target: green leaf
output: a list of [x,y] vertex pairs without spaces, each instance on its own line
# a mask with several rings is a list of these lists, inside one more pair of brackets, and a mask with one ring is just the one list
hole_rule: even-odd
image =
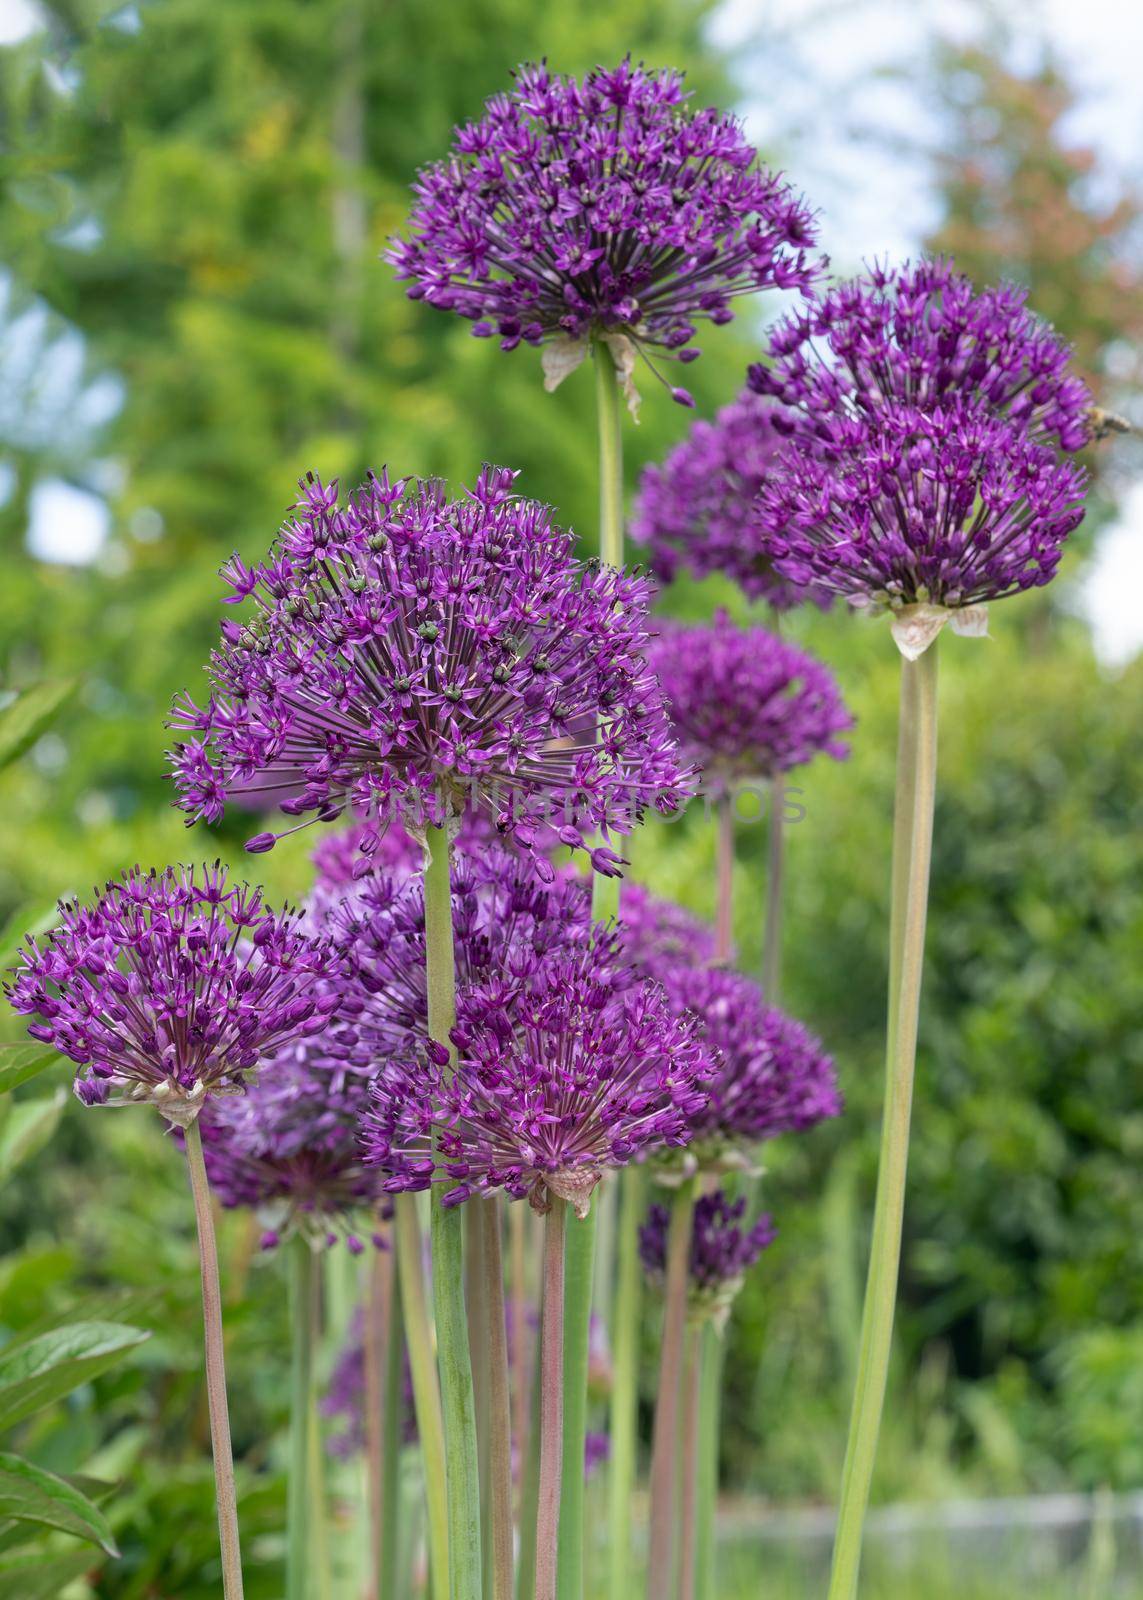
[[0,1428],[6,1428],[65,1395],[114,1365],[123,1353],[147,1340],[149,1333],[121,1324],[92,1321],[65,1326],[40,1335],[0,1352]]
[[51,1046],[36,1043],[0,1045],[0,1094],[6,1093],[26,1082],[53,1065],[62,1058]]
[[38,1153],[53,1135],[67,1097],[62,1087],[50,1096],[11,1104],[0,1131],[0,1183],[5,1182],[18,1167]]
[[119,1554],[109,1525],[101,1510],[78,1489],[61,1478],[13,1454],[0,1453],[0,1517],[42,1524],[87,1540],[98,1545],[113,1557]]
[[60,712],[75,689],[75,679],[39,684],[19,695],[15,701],[0,712],[0,770],[8,766],[25,753],[48,728]]
[[48,1556],[35,1559],[24,1558],[7,1565],[0,1565],[0,1594],[20,1596],[20,1600],[57,1600],[68,1584],[91,1570],[101,1558],[83,1550],[64,1556]]

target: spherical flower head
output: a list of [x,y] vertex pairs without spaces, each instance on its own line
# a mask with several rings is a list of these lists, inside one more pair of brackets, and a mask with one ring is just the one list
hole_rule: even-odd
[[[234,585],[231,601],[253,596],[257,611],[248,624],[228,623],[211,661],[212,694],[201,710],[186,696],[176,701],[171,724],[189,736],[172,754],[179,803],[192,819],[219,820],[227,800],[238,792],[278,799],[286,815],[333,820],[347,805],[378,834],[393,820],[415,833],[480,805],[522,848],[532,848],[540,824],[556,822],[561,841],[578,847],[595,830],[627,832],[648,805],[670,814],[687,791],[657,684],[645,663],[650,585],[643,579],[576,559],[571,535],[553,526],[547,508],[512,495],[512,472],[486,467],[472,493],[452,502],[436,483],[392,484],[383,473],[341,507],[335,485],[303,482],[301,500],[267,562],[251,572],[236,558],[225,571]],[[267,831],[247,843],[254,852],[271,848],[279,836]]]
[[[900,611],[916,605],[961,612],[1049,581],[1057,571],[1063,542],[1082,519],[1086,474],[1067,457],[1091,438],[1090,393],[1068,367],[1068,346],[1026,308],[1023,291],[1011,285],[979,292],[946,261],[925,261],[896,270],[878,270],[831,290],[799,317],[787,319],[770,338],[770,364],[750,369],[751,388],[779,406],[774,424],[791,435],[758,495],[764,545],[778,571],[795,583],[816,584],[857,604]],[[983,631],[981,617],[961,618],[962,631]]]
[[672,450],[663,463],[644,468],[631,522],[632,538],[649,547],[653,571],[663,582],[672,582],[681,566],[700,579],[719,572],[733,580],[750,600],[763,601],[782,612],[808,600],[825,607],[833,597],[822,589],[799,586],[777,572],[760,532],[756,501],[786,437],[774,425],[774,405],[747,391],[710,421],[696,421],[686,438]]
[[[813,252],[816,230],[812,213],[784,180],[761,166],[737,119],[713,110],[691,109],[678,72],[650,71],[627,60],[614,70],[595,69],[580,80],[550,73],[544,64],[519,69],[511,90],[488,101],[483,119],[457,130],[451,155],[418,175],[409,238],[395,242],[387,255],[412,297],[471,320],[477,337],[498,337],[503,350],[550,341],[582,350],[594,335],[686,362],[699,353],[691,343],[698,323],[731,321],[736,296],[770,288],[809,290],[825,264]],[[550,387],[569,363],[548,365]],[[681,388],[673,396],[682,404],[693,403]]]
[[201,1119],[205,1161],[212,1188],[225,1207],[254,1209],[276,1241],[296,1231],[316,1246],[344,1235],[355,1254],[363,1247],[355,1225],[361,1220],[372,1231],[367,1213],[375,1210],[380,1191],[375,1172],[363,1164],[358,1124],[369,1103],[370,1076],[340,1061],[332,1048],[340,1028],[324,1038],[300,1042],[268,1063],[244,1095],[210,1102]]
[[761,627],[737,628],[723,612],[708,626],[665,625],[648,657],[665,693],[675,732],[687,760],[701,769],[705,790],[722,795],[751,780],[767,779],[804,764],[823,752],[842,760],[849,750],[839,736],[854,725],[831,672],[809,654]]
[[705,1104],[713,1063],[691,1018],[673,1012],[662,989],[651,983],[620,987],[596,966],[595,951],[550,956],[506,999],[499,987],[461,992],[453,1041],[460,1056],[453,1075],[443,1046],[432,1042],[423,1062],[387,1063],[379,1073],[365,1135],[367,1154],[386,1173],[385,1188],[397,1192],[446,1182],[445,1205],[500,1189],[543,1210],[558,1196],[585,1217],[592,1193],[606,1168],[621,1167],[659,1148],[685,1144]]
[[229,884],[224,867],[144,872],[137,868],[109,884],[93,905],[60,904],[61,923],[41,941],[29,939],[7,992],[14,1010],[43,1018],[28,1028],[31,1036],[54,1047],[80,1066],[75,1093],[87,1104],[142,1102],[154,1104],[172,1124],[185,1126],[197,1116],[208,1096],[241,1092],[259,1064],[296,1041],[326,1030],[338,1007],[340,958],[330,940],[304,934],[297,912],[272,913],[262,902],[261,891]]
[[704,967],[715,961],[717,945],[714,930],[683,907],[651,895],[644,886],[625,880],[621,888],[619,915],[623,955],[643,974],[668,986],[680,967]]
[[[721,1327],[747,1273],[777,1236],[769,1215],[761,1215],[753,1225],[745,1228],[746,1198],[731,1200],[723,1190],[700,1196],[695,1203],[688,1266],[688,1308],[694,1321],[712,1319]],[[652,1280],[661,1284],[665,1276],[670,1213],[665,1206],[653,1204],[640,1231],[639,1246],[643,1268]]]

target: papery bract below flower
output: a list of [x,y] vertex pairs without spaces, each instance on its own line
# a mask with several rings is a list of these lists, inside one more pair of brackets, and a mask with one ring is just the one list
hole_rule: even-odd
[[653,572],[666,583],[672,581],[681,565],[699,579],[721,572],[734,581],[751,600],[762,600],[781,612],[807,601],[827,606],[832,597],[823,590],[796,585],[776,571],[762,541],[756,499],[787,436],[773,427],[774,406],[748,391],[718,413],[714,421],[699,420],[662,463],[644,467],[631,521],[631,538],[650,549]]
[[210,1102],[201,1119],[205,1161],[212,1188],[224,1206],[255,1209],[277,1238],[298,1229],[314,1243],[328,1242],[343,1233],[352,1251],[362,1248],[356,1225],[372,1233],[371,1216],[380,1194],[376,1172],[364,1165],[359,1137],[359,1119],[369,1104],[370,1074],[352,1068],[336,1058],[334,1029],[329,1037],[297,1044],[268,1063],[244,1095]]
[[1059,452],[1079,450],[1091,437],[1090,393],[1068,367],[1069,349],[1050,328],[1027,311],[1022,290],[1010,286],[978,292],[945,261],[926,261],[894,271],[881,269],[832,290],[802,316],[784,321],[770,337],[771,364],[750,369],[751,387],[780,407],[776,424],[791,435],[758,495],[763,542],[778,571],[795,583],[819,585],[862,606],[967,608],[1049,582],[1057,570],[1064,540],[1082,519],[1086,474]]
[[665,625],[648,658],[662,685],[674,729],[686,758],[701,769],[705,790],[722,794],[753,778],[769,778],[803,764],[822,752],[843,759],[849,747],[838,737],[854,725],[833,676],[824,665],[794,645],[760,627],[737,629],[723,612],[708,626]]
[[[218,820],[230,793],[260,791],[290,815],[332,820],[347,804],[379,832],[394,819],[411,829],[444,823],[474,802],[490,809],[499,828],[528,849],[540,825],[553,822],[563,843],[580,846],[595,829],[627,831],[647,805],[670,813],[686,791],[657,686],[644,661],[650,588],[646,580],[575,559],[571,536],[553,526],[546,508],[512,495],[512,472],[487,467],[469,496],[450,502],[436,483],[406,485],[375,476],[342,508],[333,487],[310,480],[271,557],[253,574],[258,613],[247,626],[228,622],[211,663],[212,695],[201,711],[187,696],[176,702],[172,723],[190,736],[172,756],[180,804],[192,819]],[[268,850],[278,837],[269,831],[249,841],[247,849]]]
[[[743,1196],[733,1201],[721,1189],[699,1197],[695,1202],[688,1262],[688,1302],[692,1315],[700,1318],[709,1316],[723,1323],[747,1273],[777,1236],[769,1215],[761,1215],[751,1226],[745,1227],[746,1200]],[[666,1206],[653,1204],[639,1233],[640,1259],[651,1280],[662,1283],[666,1270],[670,1212]]]
[[[550,340],[583,341],[592,334],[617,335],[685,362],[700,353],[691,344],[698,322],[729,322],[733,298],[772,287],[807,291],[824,265],[812,252],[816,231],[811,211],[781,178],[761,167],[737,120],[714,110],[691,111],[678,73],[649,71],[628,61],[611,71],[598,68],[579,80],[550,73],[544,65],[520,68],[513,89],[488,101],[483,119],[458,129],[453,154],[419,174],[408,240],[396,241],[388,254],[411,297],[471,319],[476,336],[497,336],[503,349]],[[576,363],[572,354],[561,358],[560,372]],[[691,397],[680,388],[674,398],[688,405]]]
[[339,957],[330,941],[303,934],[297,912],[274,913],[263,905],[261,890],[228,884],[224,867],[134,870],[109,884],[94,905],[61,904],[61,924],[39,941],[29,939],[7,992],[15,1010],[44,1018],[27,1030],[81,1066],[75,1092],[86,1104],[151,1102],[174,1124],[192,1121],[209,1095],[238,1092],[261,1062],[293,1041],[325,1030],[337,1009]]
[[604,1169],[624,1165],[658,1148],[685,1144],[707,1098],[706,1083],[714,1066],[691,1018],[674,1013],[657,984],[621,988],[595,970],[596,954],[591,948],[568,956],[550,956],[506,1002],[497,989],[461,991],[454,1035],[460,1062],[450,1081],[430,1045],[425,1062],[389,1063],[380,1072],[366,1134],[367,1154],[387,1173],[385,1187],[395,1192],[427,1188],[433,1181],[453,1184],[443,1195],[447,1205],[502,1188],[515,1199],[528,1195],[541,1210],[557,1195],[583,1216]]

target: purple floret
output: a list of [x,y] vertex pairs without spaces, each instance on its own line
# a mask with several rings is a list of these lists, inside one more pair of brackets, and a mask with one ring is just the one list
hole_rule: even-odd
[[854,725],[830,670],[803,650],[760,627],[738,628],[721,612],[710,626],[665,625],[648,658],[662,685],[676,736],[685,759],[700,769],[707,792],[721,794],[750,779],[769,778],[806,763],[822,752],[840,760],[848,755],[848,745],[839,737]]
[[775,407],[775,425],[790,435],[758,496],[764,548],[779,572],[795,584],[816,584],[859,605],[898,609],[919,603],[959,610],[1050,582],[1058,567],[1065,539],[1082,522],[1086,474],[1064,453],[1080,450],[1092,437],[1090,392],[1070,369],[1068,345],[1027,309],[1023,290],[1008,285],[978,292],[945,261],[926,260],[898,269],[879,269],[835,288],[801,314],[784,320],[770,338],[769,363],[751,368],[750,386]]
[[229,884],[224,867],[215,866],[144,872],[137,868],[110,883],[94,905],[60,904],[61,923],[40,941],[29,939],[7,992],[15,1010],[44,1018],[28,1031],[81,1066],[75,1092],[86,1104],[150,1102],[174,1124],[194,1120],[208,1096],[241,1092],[255,1069],[291,1044],[328,1030],[341,1002],[340,957],[330,939],[306,936],[298,912],[272,913],[263,903],[261,890]]
[[[635,67],[628,58],[614,70],[594,69],[581,80],[551,73],[544,64],[519,68],[511,91],[488,100],[483,118],[458,129],[449,158],[420,172],[408,238],[395,241],[387,255],[413,298],[470,319],[476,336],[498,338],[501,348],[619,334],[661,357],[688,362],[700,353],[691,343],[700,322],[728,323],[736,296],[770,288],[808,292],[825,265],[813,250],[817,231],[813,214],[782,178],[761,166],[737,119],[712,109],[690,109],[680,73]],[[672,394],[684,406],[692,403],[685,389]]]
[[[247,623],[228,622],[210,664],[211,695],[202,709],[186,695],[176,700],[171,724],[188,735],[171,757],[180,806],[194,819],[217,821],[234,795],[276,801],[288,816],[332,821],[348,806],[368,827],[357,847],[366,855],[391,821],[415,831],[480,806],[524,849],[533,847],[539,827],[553,825],[561,843],[581,847],[597,829],[628,831],[647,805],[670,814],[687,792],[657,684],[646,665],[648,580],[577,560],[571,535],[553,526],[547,508],[512,494],[513,472],[486,467],[470,494],[451,502],[436,482],[392,483],[383,472],[341,507],[336,486],[306,480],[299,505],[265,564],[251,571],[236,558],[225,569],[237,601],[255,595],[258,611]],[[614,870],[615,855],[599,846],[591,852],[597,870]],[[250,851],[270,850],[280,836],[266,831],[247,842]]]
[[[688,1266],[688,1298],[692,1314],[724,1318],[747,1273],[777,1236],[769,1215],[761,1215],[751,1227],[743,1227],[747,1205],[744,1196],[732,1201],[723,1190],[700,1196],[695,1203]],[[666,1269],[670,1213],[667,1207],[653,1203],[640,1230],[639,1245],[643,1268],[653,1281],[662,1282]]]

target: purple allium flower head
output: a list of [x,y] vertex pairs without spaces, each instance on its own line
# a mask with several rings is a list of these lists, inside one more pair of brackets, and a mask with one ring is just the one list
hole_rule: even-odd
[[343,1233],[356,1245],[355,1219],[375,1206],[380,1194],[376,1173],[364,1165],[359,1138],[359,1121],[369,1102],[369,1076],[328,1055],[324,1039],[298,1043],[269,1063],[245,1095],[211,1102],[201,1118],[205,1160],[212,1187],[224,1206],[257,1209],[279,1239],[295,1228],[316,1244]]
[[832,598],[826,591],[794,584],[775,570],[761,538],[756,500],[786,436],[773,427],[774,404],[747,391],[710,421],[698,420],[684,440],[673,449],[662,464],[645,466],[631,524],[632,539],[650,548],[653,570],[662,581],[671,582],[682,565],[699,579],[720,572],[732,579],[751,600],[762,600],[781,612],[807,600],[826,606]]
[[[723,1190],[718,1190],[699,1197],[695,1204],[689,1258],[689,1307],[693,1316],[703,1319],[710,1316],[723,1323],[748,1271],[777,1236],[769,1215],[761,1215],[751,1227],[744,1227],[746,1204],[744,1196],[732,1202]],[[661,1282],[665,1274],[670,1213],[665,1206],[653,1204],[640,1231],[639,1246],[644,1269],[653,1281]]]
[[15,1010],[44,1018],[27,1031],[80,1065],[75,1092],[87,1104],[142,1102],[154,1103],[172,1123],[186,1125],[198,1114],[208,1095],[240,1092],[258,1065],[294,1041],[325,1031],[338,1007],[340,958],[330,940],[306,936],[296,912],[273,913],[263,904],[261,890],[228,884],[225,868],[215,866],[144,872],[137,868],[109,884],[93,905],[61,904],[61,923],[40,942],[29,939],[7,992]]
[[701,769],[705,788],[721,794],[750,779],[768,778],[809,761],[821,751],[839,759],[848,755],[848,747],[838,736],[854,725],[833,677],[825,666],[794,645],[760,627],[737,629],[721,611],[710,626],[665,625],[648,658],[664,690],[675,731],[687,759]]
[[622,885],[620,899],[620,929],[623,953],[642,973],[669,986],[671,980],[680,967],[704,967],[715,961],[717,945],[714,930],[683,907],[651,895],[644,886],[626,880]]
[[779,406],[775,424],[792,435],[761,489],[758,503],[765,545],[778,571],[795,583],[818,585],[859,605],[963,609],[1048,582],[1056,572],[1064,539],[1082,520],[1085,473],[1059,453],[1078,450],[1091,438],[1090,393],[1068,366],[1068,346],[1025,307],[1023,290],[1009,286],[978,292],[945,261],[926,260],[896,270],[876,268],[863,278],[837,286],[799,316],[786,319],[770,337],[771,364],[750,368],[751,388]]
[[[217,820],[235,792],[278,798],[287,815],[332,820],[347,804],[374,824],[374,836],[390,821],[441,824],[474,801],[493,811],[498,828],[528,849],[541,822],[557,813],[563,843],[579,845],[596,829],[627,831],[644,806],[674,811],[685,788],[658,687],[645,662],[649,581],[575,559],[572,536],[553,526],[547,508],[512,495],[512,472],[486,467],[470,495],[450,502],[438,483],[405,484],[374,476],[343,508],[334,486],[306,479],[297,511],[265,564],[250,572],[236,559],[226,570],[238,599],[255,594],[258,611],[248,624],[227,623],[211,662],[212,695],[201,710],[185,695],[175,702],[172,725],[189,734],[172,755],[180,805],[193,819]],[[247,842],[250,850],[270,849],[278,836],[268,831]]]
[[461,991],[454,1034],[460,1062],[451,1081],[438,1063],[445,1051],[430,1043],[424,1061],[386,1063],[376,1081],[374,1110],[366,1126],[367,1152],[386,1174],[385,1188],[397,1192],[452,1181],[446,1205],[501,1188],[544,1209],[552,1194],[569,1201],[583,1216],[605,1168],[622,1166],[659,1147],[685,1145],[706,1101],[713,1064],[692,1018],[674,1011],[661,987],[648,982],[633,987],[618,985],[593,946],[545,958],[524,982]]
[[585,1476],[589,1479],[610,1460],[610,1437],[608,1433],[588,1431],[585,1435]]
[[[336,1459],[348,1459],[362,1452],[367,1444],[366,1426],[367,1390],[365,1355],[365,1317],[359,1307],[351,1320],[346,1340],[331,1373],[327,1390],[321,1404],[321,1412],[327,1418],[342,1423],[341,1431],[329,1439],[329,1451]],[[414,1395],[407,1350],[402,1351],[401,1435],[405,1446],[417,1443]]]
[[[814,253],[814,215],[782,179],[759,165],[738,121],[715,110],[690,110],[679,73],[647,70],[626,60],[614,70],[595,69],[580,80],[551,74],[544,64],[519,69],[512,90],[488,101],[483,119],[458,129],[452,155],[419,174],[408,240],[395,241],[388,255],[413,297],[472,320],[474,335],[499,338],[502,349],[557,339],[565,349],[596,334],[626,341],[628,354],[651,345],[666,357],[687,361],[699,353],[691,344],[697,322],[729,322],[735,296],[773,287],[807,292],[825,264]],[[673,396],[682,404],[693,403],[681,388]]]

